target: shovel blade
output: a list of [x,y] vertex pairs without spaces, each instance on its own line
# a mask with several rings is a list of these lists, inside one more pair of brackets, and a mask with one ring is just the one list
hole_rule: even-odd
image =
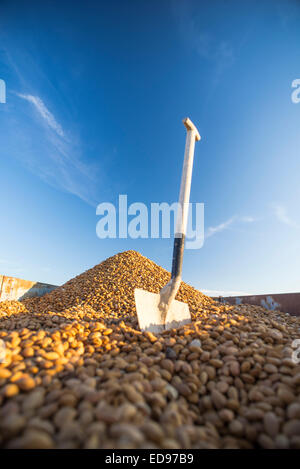
[[167,329],[177,328],[183,325],[191,322],[191,317],[188,306],[187,304],[176,300],[173,300],[166,317],[166,325],[163,324],[160,311],[158,306],[160,301],[160,295],[148,292],[141,289],[135,289],[135,302],[140,330],[156,333],[160,333]]

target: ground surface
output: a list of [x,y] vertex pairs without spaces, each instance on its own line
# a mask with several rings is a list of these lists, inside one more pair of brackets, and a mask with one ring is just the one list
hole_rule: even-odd
[[177,330],[166,331],[160,336],[141,332],[138,327],[134,302],[134,288],[142,288],[157,294],[169,279],[169,273],[138,253],[129,251],[112,257],[43,297],[19,302],[0,303],[0,338],[5,349],[0,366],[0,446],[7,448],[272,448],[300,448],[300,365],[292,357],[292,342],[300,337],[300,318],[252,306],[233,306],[220,305],[183,282],[176,298],[189,304],[193,322]]

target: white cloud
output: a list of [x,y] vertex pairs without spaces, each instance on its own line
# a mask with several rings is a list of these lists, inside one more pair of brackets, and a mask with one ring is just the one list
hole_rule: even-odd
[[245,296],[250,295],[250,294],[246,292],[225,290],[217,290],[201,289],[200,287],[200,291],[205,294],[209,296],[216,297],[220,296],[224,297],[233,296]]
[[235,51],[231,40],[227,39],[222,39],[220,40],[212,34],[202,14],[198,16],[191,5],[187,2],[174,2],[173,12],[178,23],[179,30],[189,49],[192,47],[201,58],[212,64],[214,71],[213,83],[216,85],[220,79],[225,70],[234,64],[235,60]]
[[[63,109],[65,121],[68,118],[68,127],[61,125],[55,114],[53,103],[60,103],[64,101],[34,57],[27,51],[26,56],[30,65],[26,70],[20,68],[18,64],[12,57],[5,44],[0,44],[5,54],[7,65],[17,77],[22,89],[12,93],[24,103],[29,104],[32,110],[36,112],[38,128],[34,128],[33,122],[28,119],[24,120],[22,115],[15,112],[10,117],[12,123],[11,131],[16,138],[19,146],[15,151],[11,151],[12,156],[16,158],[30,171],[49,185],[54,188],[74,195],[95,208],[99,202],[99,188],[108,190],[108,185],[105,180],[105,172],[101,171],[101,181],[99,181],[100,168],[95,158],[88,162],[82,157],[84,149],[79,137],[78,126],[76,132],[72,131],[74,125],[70,109]],[[44,87],[48,89],[53,97],[53,102],[46,105],[47,100],[33,92],[24,92],[32,83],[32,76],[40,80]],[[30,71],[30,79],[26,73]],[[40,132],[43,125],[44,133]],[[90,147],[88,143],[84,147]],[[9,112],[10,107],[6,108]]]
[[209,227],[206,232],[205,237],[208,238],[218,233],[223,231],[229,227],[234,223],[242,222],[245,223],[253,223],[259,220],[259,219],[252,216],[232,216],[232,217],[216,226],[213,227]]
[[273,206],[275,214],[275,215],[280,222],[291,227],[297,228],[299,227],[295,221],[290,218],[285,207],[284,206],[280,204],[277,204]]
[[39,97],[27,94],[27,95],[17,93],[18,96],[23,99],[28,101],[28,102],[32,103],[40,115],[50,128],[51,127],[60,137],[64,137],[64,133],[62,128],[61,126],[56,120],[54,116],[48,109],[44,103]]
[[247,223],[252,223],[257,220],[254,217],[250,216],[243,216],[242,218],[241,216],[241,221]]
[[22,161],[27,167],[31,171],[46,183],[51,186],[72,194],[76,196],[93,207],[97,207],[97,199],[96,194],[98,186],[96,182],[97,174],[97,168],[84,163],[80,156],[81,151],[80,144],[76,138],[66,138],[66,133],[53,114],[49,110],[40,97],[28,94],[16,93],[18,97],[32,104],[40,116],[39,123],[46,124],[45,140],[39,137],[40,152],[32,151],[30,143],[27,152],[24,150],[22,154]]
[[3,269],[0,275],[9,276],[10,276],[14,277],[16,274],[23,273],[24,271],[20,264],[13,261],[9,261],[5,259],[0,259],[0,264],[2,265],[1,269]]
[[300,10],[298,2],[287,1],[285,2],[278,2],[276,3],[276,7],[277,13],[280,19],[282,26],[286,29],[292,25],[290,23],[299,21],[298,20],[300,15]]
[[220,232],[226,229],[232,224],[236,217],[234,216],[232,217],[226,221],[214,227],[209,227],[207,230],[205,237],[207,238],[212,236],[219,232]]

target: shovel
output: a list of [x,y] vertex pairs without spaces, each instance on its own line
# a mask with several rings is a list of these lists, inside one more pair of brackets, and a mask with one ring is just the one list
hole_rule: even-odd
[[191,317],[187,303],[185,303],[174,300],[180,286],[185,238],[188,215],[189,202],[191,183],[194,154],[195,140],[199,141],[201,138],[197,129],[190,119],[186,118],[183,122],[187,130],[186,142],[184,160],[182,174],[175,234],[174,242],[172,266],[171,280],[162,289],[159,294],[155,294],[139,289],[135,289],[135,302],[139,325],[141,330],[147,331],[155,333],[159,333],[167,329],[176,328],[191,322]]

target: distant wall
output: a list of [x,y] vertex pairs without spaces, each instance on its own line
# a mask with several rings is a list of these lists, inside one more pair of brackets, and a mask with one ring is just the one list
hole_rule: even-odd
[[239,304],[246,304],[257,305],[262,306],[270,310],[279,310],[293,315],[300,316],[300,293],[287,293],[283,294],[257,295],[226,297],[219,297],[213,299],[219,300],[219,299],[223,300],[232,305]]
[[21,300],[25,298],[36,296],[42,296],[56,288],[56,286],[38,282],[29,281],[7,276],[0,275],[0,301],[11,300]]

